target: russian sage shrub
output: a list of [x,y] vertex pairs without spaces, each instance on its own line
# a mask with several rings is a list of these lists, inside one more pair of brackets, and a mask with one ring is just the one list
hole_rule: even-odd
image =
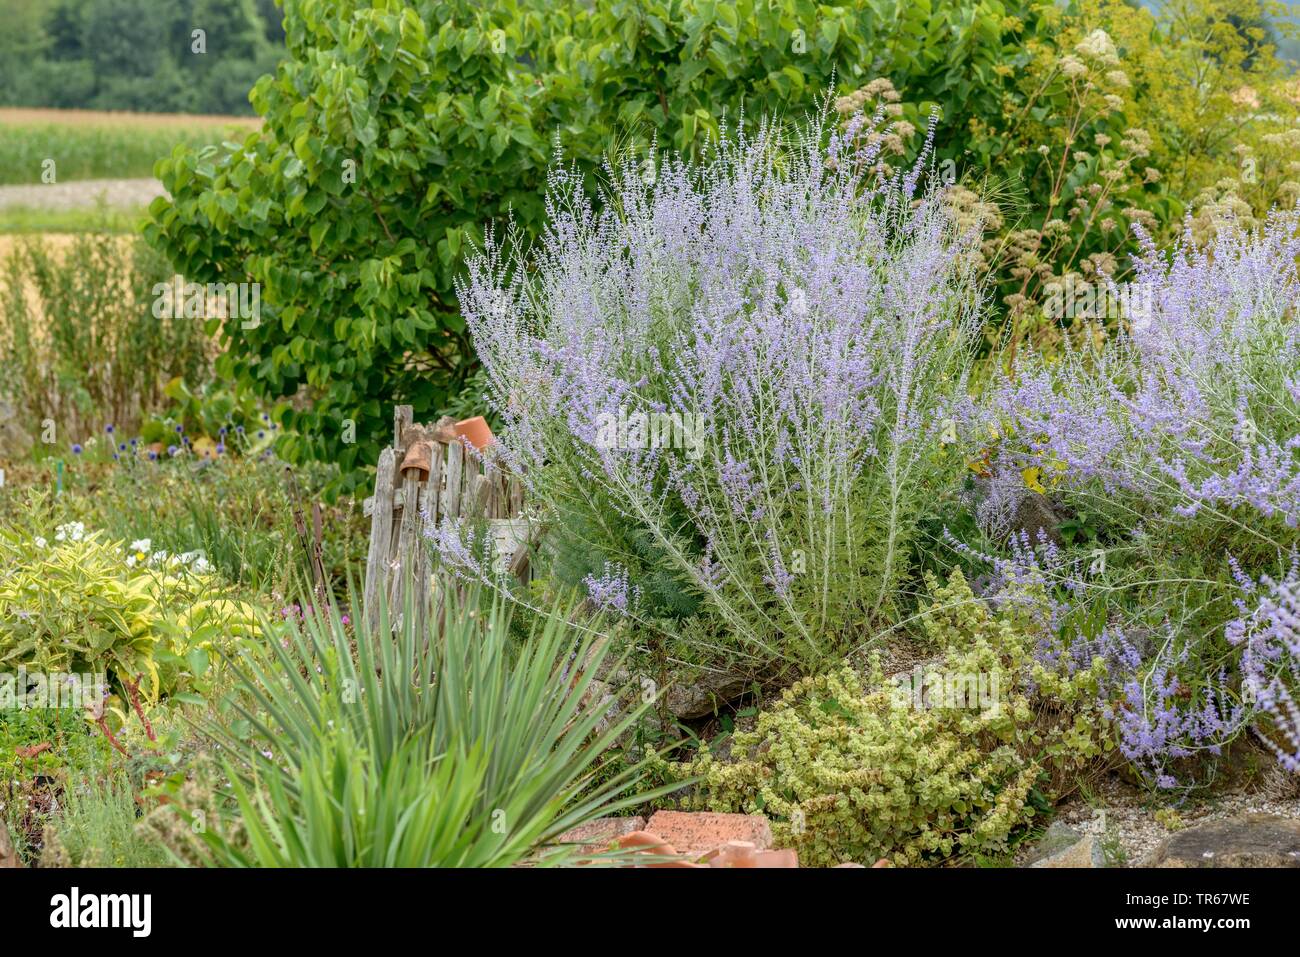
[[1096,352],[1068,351],[1059,363],[1028,356],[994,393],[995,431],[1006,432],[1007,461],[1019,468],[1036,467],[1041,480],[1060,489],[1065,498],[1105,515],[1114,527],[1137,528],[1154,541],[1270,561],[1300,542],[1300,329],[1295,310],[1300,298],[1300,211],[1272,216],[1262,228],[1249,231],[1224,229],[1206,249],[1196,249],[1187,238],[1166,257],[1148,243],[1127,301],[1138,304],[1124,331]]
[[1226,632],[1229,641],[1242,649],[1241,671],[1245,698],[1256,711],[1255,731],[1287,771],[1300,775],[1300,557],[1294,553],[1286,575],[1278,580],[1264,575],[1257,581],[1242,574],[1237,578],[1243,594],[1236,600],[1240,615],[1228,624]]
[[1133,307],[1120,334],[1093,352],[1067,351],[1058,362],[1028,356],[991,391],[987,426],[996,446],[991,487],[1011,501],[986,509],[986,516],[1006,515],[1036,485],[1069,511],[1092,515],[1098,530],[1094,551],[1062,578],[1075,602],[1102,601],[1111,619],[1103,652],[1115,668],[1116,718],[1122,752],[1162,788],[1177,786],[1176,772],[1201,751],[1216,754],[1253,721],[1285,765],[1296,760],[1298,723],[1293,698],[1300,686],[1290,588],[1300,536],[1300,294],[1300,210],[1275,213],[1260,228],[1223,228],[1206,248],[1196,248],[1189,237],[1167,254],[1147,244],[1126,299]]
[[918,190],[921,166],[884,181],[874,167],[875,154],[855,149],[859,124],[836,136],[816,122],[800,137],[783,138],[767,126],[751,137],[725,137],[712,153],[694,165],[671,157],[606,169],[607,193],[597,209],[574,170],[556,167],[549,178],[548,225],[531,257],[513,241],[489,236],[459,288],[460,301],[489,381],[489,401],[503,422],[502,453],[551,512],[554,549],[586,557],[569,577],[584,578],[595,602],[633,617],[706,619],[736,653],[756,661],[816,659],[895,610],[897,589],[909,574],[919,520],[949,489],[953,468],[943,453],[947,407],[965,388],[975,295],[965,252],[975,237],[957,234],[935,193]]

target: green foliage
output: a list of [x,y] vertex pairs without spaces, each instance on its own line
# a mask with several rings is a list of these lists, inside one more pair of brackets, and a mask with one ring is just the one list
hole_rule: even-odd
[[208,382],[193,388],[178,376],[169,382],[162,391],[171,404],[141,426],[140,439],[145,443],[174,444],[178,442],[177,427],[198,446],[201,455],[211,446],[213,453],[217,444],[224,446],[223,452],[254,454],[265,450],[272,441],[273,424],[248,391],[230,387],[220,382]]
[[[136,457],[113,463],[99,440],[88,440],[82,455],[64,458],[64,494],[34,493],[21,487],[26,468],[11,472],[9,485],[0,490],[0,509],[11,509],[15,524],[28,534],[49,536],[54,526],[79,521],[125,543],[148,538],[153,548],[174,554],[199,553],[226,579],[260,595],[272,594],[278,602],[311,578],[304,551],[299,545],[293,519],[294,507],[301,507],[309,524],[312,506],[335,472],[322,464],[286,472],[284,464],[261,454],[240,456],[231,453],[206,461],[188,452],[150,462],[141,450]],[[365,560],[369,522],[355,502],[347,501],[322,507],[322,561],[336,592],[344,591],[349,567],[356,568]],[[47,458],[39,480],[53,486],[57,465]],[[230,443],[232,451],[238,447],[238,437]]]
[[867,680],[851,669],[803,679],[785,691],[775,705],[759,713],[754,730],[734,735],[735,762],[723,763],[707,752],[685,768],[703,779],[694,801],[717,811],[761,811],[771,817],[777,845],[797,848],[802,862],[827,866],[843,861],[872,862],[884,856],[901,865],[933,862],[954,856],[1003,854],[1015,831],[1030,824],[1043,799],[1059,795],[1064,773],[1080,774],[1110,746],[1092,700],[1103,661],[1068,678],[1034,663],[1032,653],[1037,632],[1027,606],[996,612],[974,598],[959,570],[943,588],[931,580],[932,602],[924,617],[924,630],[944,658],[926,671],[923,690],[887,684],[877,665]]
[[[6,0],[0,8],[14,35],[0,47],[0,104],[166,112],[249,113],[248,90],[259,75],[272,69],[282,33],[274,5],[257,0],[16,0]],[[23,65],[21,70],[5,69],[10,63]],[[193,31],[203,30],[201,41]]]
[[45,674],[112,674],[123,686],[144,679],[143,688],[153,698],[177,688],[192,666],[184,657],[191,650],[259,634],[253,611],[248,605],[229,599],[219,582],[172,556],[160,560],[147,551],[129,551],[124,543],[107,540],[100,532],[87,535],[79,525],[63,525],[52,542],[0,527],[0,663],[8,672],[21,667]]
[[236,866],[509,866],[570,827],[633,803],[621,794],[639,777],[636,767],[597,781],[602,753],[644,712],[646,704],[605,725],[603,709],[585,704],[606,652],[594,635],[570,626],[559,608],[535,623],[521,646],[512,641],[509,609],[498,602],[485,609],[474,594],[461,601],[445,582],[445,628],[428,635],[406,613],[392,636],[386,610],[372,633],[359,610],[355,634],[336,611],[308,618],[267,652],[248,647],[236,665],[251,705],[238,708],[257,733],[251,746],[214,727],[212,736],[233,759],[224,765],[238,804],[237,820],[217,820],[201,834],[214,862]]
[[[278,451],[290,460],[327,459],[340,463],[347,482],[376,458],[394,400],[411,403],[417,419],[433,419],[463,388],[475,365],[452,285],[467,250],[481,239],[484,225],[512,221],[534,236],[543,218],[542,192],[555,141],[593,180],[608,152],[641,152],[652,144],[692,151],[716,133],[724,116],[754,120],[766,114],[801,120],[835,82],[849,83],[878,61],[889,65],[917,97],[956,113],[997,109],[995,66],[1020,40],[1022,5],[969,1],[932,7],[899,0],[862,0],[816,5],[803,0],[722,4],[709,0],[557,6],[542,0],[512,0],[487,6],[467,0],[424,0],[418,4],[286,0],[287,60],[251,94],[265,128],[222,149],[179,149],[157,169],[172,198],[156,200],[145,234],[188,278],[260,281],[266,318],[256,329],[225,325],[221,374],[252,384],[267,400],[302,393],[311,401],[293,412]],[[344,420],[354,421],[359,442],[343,443]]]
[[173,862],[160,842],[148,833],[137,828],[138,803],[129,783],[123,775],[104,782],[87,781],[79,782],[64,792],[61,813],[46,834],[42,857],[42,866],[135,868],[140,867],[151,868],[173,866]]

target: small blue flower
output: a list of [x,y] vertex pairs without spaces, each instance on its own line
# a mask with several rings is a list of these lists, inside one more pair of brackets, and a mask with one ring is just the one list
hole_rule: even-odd
[[262,430],[258,430],[255,436],[259,439],[265,438],[265,432]]
[[110,434],[114,434],[114,426],[111,424],[106,424],[105,429],[106,433]]
[[216,453],[219,455],[224,454],[225,450],[225,446],[224,443],[218,443],[216,447]]
[[224,437],[227,433],[227,426],[223,426],[219,428],[219,435]]
[[243,425],[239,425],[235,427],[238,434],[243,434],[245,430]]
[[149,450],[148,455],[148,459],[151,461],[156,461],[158,457],[156,452],[152,450]]
[[82,454],[83,448],[79,443],[74,443],[71,450],[74,455],[78,455]]
[[167,450],[169,455],[174,456],[177,454],[178,448],[174,445],[170,445]]
[[130,438],[130,446],[133,448],[137,446],[138,442],[137,438]]
[[118,452],[126,451],[128,447],[126,443],[119,443],[118,448]]
[[175,432],[179,434],[183,433],[184,430],[182,424],[177,424],[174,429]]

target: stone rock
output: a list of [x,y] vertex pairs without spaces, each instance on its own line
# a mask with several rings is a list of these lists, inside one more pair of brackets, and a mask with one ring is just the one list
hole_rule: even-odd
[[1179,831],[1163,841],[1142,866],[1167,868],[1227,867],[1231,868],[1260,867],[1271,868],[1300,867],[1300,822],[1276,815],[1264,814],[1242,814],[1226,820],[1211,822]]
[[1104,868],[1106,864],[1100,845],[1094,835],[1082,833],[1060,822],[1054,822],[1036,846],[1027,863],[1030,868]]
[[697,857],[708,853],[731,841],[752,843],[757,851],[766,851],[771,847],[772,837],[769,821],[762,815],[700,812],[696,813],[661,810],[652,815],[646,825],[646,830],[659,836],[679,852],[689,857]]
[[581,844],[583,853],[597,853],[604,850],[624,836],[644,829],[646,824],[645,818],[640,816],[610,817],[600,818],[566,831],[556,839],[559,844]]
[[749,688],[751,681],[745,675],[709,672],[693,680],[682,678],[673,682],[666,693],[665,700],[669,712],[679,719],[699,719],[715,714],[721,706],[740,697]]
[[1040,532],[1050,541],[1058,545],[1065,544],[1060,529],[1063,519],[1047,496],[1037,492],[1031,492],[1022,497],[1016,507],[1012,523],[1012,532],[1018,536],[1022,532],[1028,535],[1031,544],[1037,544],[1040,539]]

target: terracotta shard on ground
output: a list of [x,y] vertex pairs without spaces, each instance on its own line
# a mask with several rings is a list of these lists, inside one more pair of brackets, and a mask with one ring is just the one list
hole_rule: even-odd
[[[644,866],[654,868],[700,868],[708,865],[697,863],[680,854],[675,847],[665,841],[659,834],[644,830],[638,830],[620,837],[617,842],[618,849],[635,852],[628,866]],[[639,864],[637,858],[644,860],[648,859],[654,863]]]
[[792,849],[776,850],[757,850],[753,843],[745,841],[729,841],[704,857],[705,862],[715,868],[798,868],[798,854]]
[[600,818],[566,831],[556,839],[559,844],[581,844],[585,852],[592,853],[604,850],[620,838],[645,828],[645,818],[638,816],[630,817],[610,817]]
[[757,850],[764,851],[770,848],[772,841],[770,825],[764,816],[739,814],[700,812],[658,811],[647,821],[646,830],[658,835],[685,855],[693,857],[700,856],[716,849],[730,841],[751,842]]

